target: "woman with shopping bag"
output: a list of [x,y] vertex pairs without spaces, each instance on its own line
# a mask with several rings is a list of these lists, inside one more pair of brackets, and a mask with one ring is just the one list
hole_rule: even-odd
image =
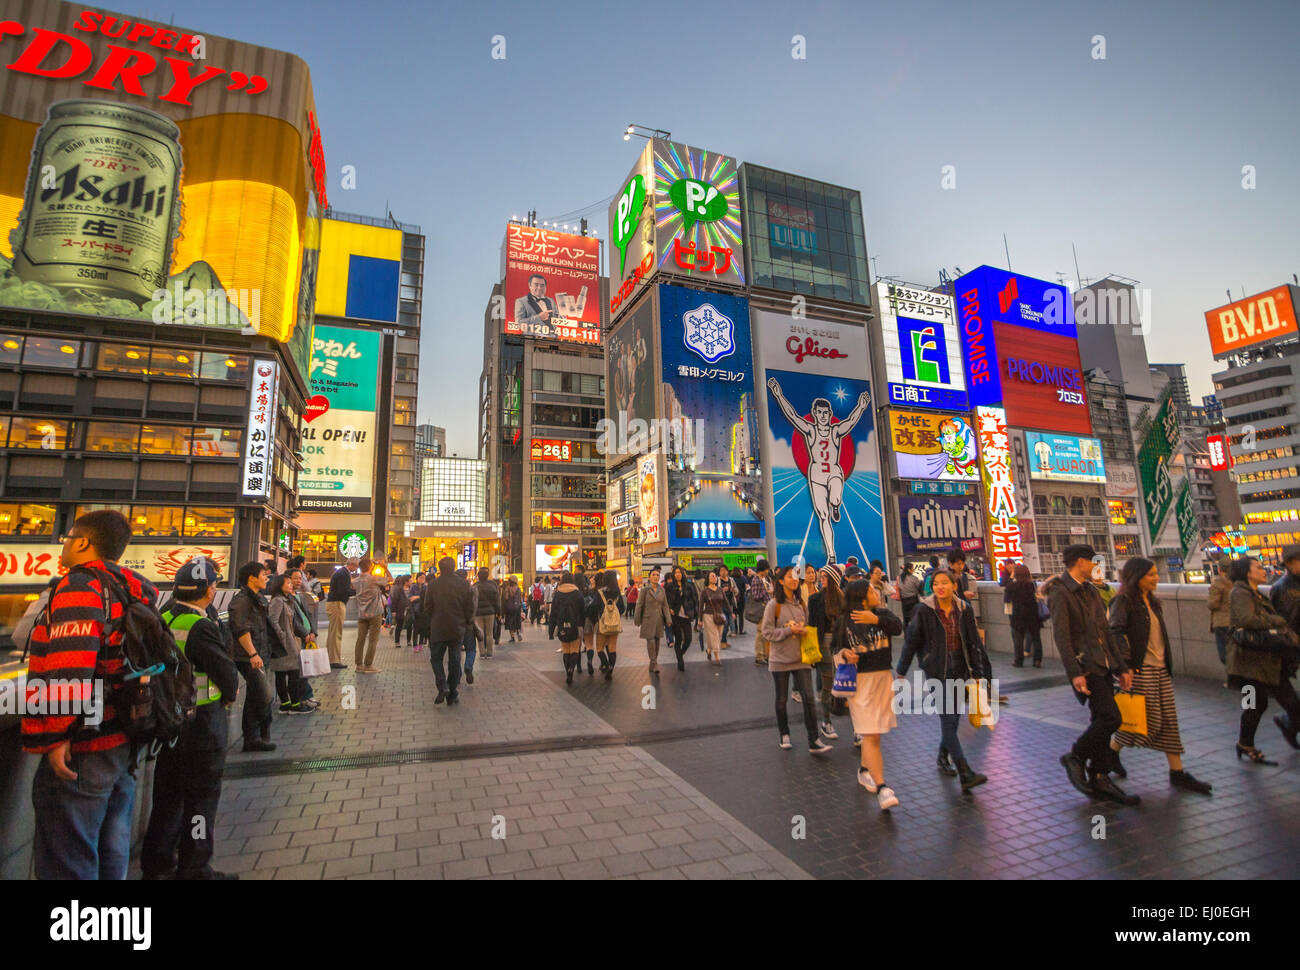
[[271,632],[283,649],[283,653],[274,652],[268,667],[274,672],[275,687],[280,700],[280,712],[286,714],[312,714],[318,705],[308,694],[306,681],[301,674],[300,657],[302,641],[295,629],[296,613],[298,609],[291,573],[282,573],[271,577],[266,588],[268,624]]
[[1124,697],[1132,698],[1119,706],[1123,714],[1125,704],[1140,704],[1143,709],[1131,720],[1125,715],[1126,725],[1111,737],[1112,772],[1124,779],[1128,774],[1119,761],[1118,751],[1124,747],[1145,747],[1164,752],[1168,760],[1170,784],[1175,788],[1209,795],[1211,787],[1184,770],[1181,759],[1183,751],[1171,675],[1172,670],[1171,647],[1160,601],[1155,593],[1159,580],[1156,563],[1142,557],[1133,557],[1122,567],[1120,588],[1110,603],[1109,622],[1116,642],[1126,654],[1133,676],[1131,693],[1116,695],[1117,704]]
[[879,807],[883,811],[899,805],[899,799],[885,781],[881,736],[896,726],[897,720],[893,708],[893,682],[891,637],[903,633],[902,622],[884,606],[878,588],[868,580],[856,579],[848,583],[844,596],[845,612],[840,616],[831,639],[831,648],[837,665],[853,665],[855,678],[853,695],[847,700],[856,741],[860,746],[860,764],[857,774],[858,782],[870,793],[876,793]]
[[898,675],[905,675],[914,657],[928,680],[943,682],[942,696],[944,707],[940,714],[941,740],[937,761],[938,770],[948,777],[959,776],[963,793],[987,782],[987,777],[973,770],[966,760],[957,733],[962,713],[956,699],[957,691],[952,689],[954,682],[988,679],[990,670],[989,661],[970,606],[956,595],[957,583],[952,573],[945,569],[935,570],[931,578],[932,594],[921,599],[906,632],[904,647],[897,669]]
[[[804,721],[809,741],[809,752],[818,756],[834,750],[819,738],[811,675],[812,664],[804,659],[804,634],[814,629],[808,625],[806,609],[800,598],[800,573],[795,567],[787,566],[777,570],[772,599],[766,605],[760,625],[760,634],[768,644],[768,668],[773,677],[775,692],[775,710],[780,737],[779,745],[784,751],[792,748],[787,713],[787,701],[791,679],[795,680],[795,686],[810,702],[803,705]],[[815,646],[815,633],[811,641]]]

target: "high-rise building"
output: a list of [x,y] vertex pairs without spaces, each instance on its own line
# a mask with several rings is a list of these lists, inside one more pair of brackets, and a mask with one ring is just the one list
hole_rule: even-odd
[[424,459],[434,457],[442,457],[446,454],[445,429],[431,424],[421,424],[416,427],[415,454],[415,483],[413,494],[416,508],[423,510],[422,500]]
[[298,533],[294,548],[321,569],[338,560],[337,541],[344,534],[360,534],[373,555],[395,563],[410,563],[413,546],[404,527],[416,517],[416,426],[424,241],[419,227],[398,222],[391,216],[377,218],[329,210],[322,222],[312,361],[312,390],[319,405],[308,409],[304,431],[304,471],[300,477]]
[[479,457],[486,461],[489,518],[501,522],[505,545],[505,569],[530,583],[539,574],[556,574],[581,561],[589,569],[604,567],[606,515],[604,460],[597,450],[598,424],[605,415],[604,307],[608,298],[607,281],[600,273],[600,242],[595,238],[510,222],[503,245],[501,282],[493,287],[485,309],[483,367],[480,378]]
[[[1251,554],[1273,563],[1279,562],[1284,547],[1300,542],[1300,392],[1300,340],[1296,332],[1296,307],[1300,300],[1300,288],[1285,285],[1205,313],[1216,358],[1229,361],[1229,369],[1213,374],[1215,396],[1222,410],[1244,522],[1244,541]],[[1256,324],[1249,334],[1239,321],[1248,320]]]
[[[1185,370],[1182,365],[1151,365],[1147,357],[1141,299],[1136,281],[1108,276],[1073,293],[1081,360],[1100,396],[1092,411],[1094,421],[1099,421],[1107,474],[1105,491],[1112,551],[1116,564],[1137,553],[1155,560],[1166,578],[1200,567],[1199,542],[1185,548],[1177,512],[1193,500],[1181,421],[1189,416]],[[1179,394],[1187,400],[1179,407]]]

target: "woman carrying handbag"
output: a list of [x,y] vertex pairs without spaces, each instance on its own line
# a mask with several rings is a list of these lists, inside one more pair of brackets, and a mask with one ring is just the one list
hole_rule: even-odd
[[1277,765],[1255,747],[1255,734],[1271,695],[1284,708],[1285,716],[1273,718],[1289,745],[1297,748],[1296,729],[1300,724],[1300,701],[1290,680],[1297,670],[1295,633],[1286,626],[1286,619],[1275,612],[1269,600],[1258,592],[1258,586],[1266,581],[1266,571],[1255,557],[1232,560],[1228,573],[1234,584],[1229,597],[1229,634],[1227,650],[1227,669],[1230,686],[1238,690],[1253,689],[1255,703],[1243,707],[1236,750],[1237,758],[1247,757],[1253,763],[1266,766]]
[[649,672],[656,676],[660,671],[657,661],[660,643],[671,620],[665,592],[660,583],[661,570],[656,566],[649,573],[646,581],[642,583],[634,612],[634,623],[638,626],[640,637],[645,640],[649,662]]
[[716,665],[721,665],[720,654],[722,638],[726,622],[726,598],[720,587],[718,573],[714,570],[709,570],[705,587],[700,596],[699,627],[709,660]]
[[1170,784],[1175,788],[1205,794],[1210,794],[1211,786],[1197,779],[1183,769],[1181,758],[1183,751],[1171,675],[1172,671],[1171,647],[1160,601],[1155,594],[1159,579],[1156,563],[1142,557],[1134,557],[1126,562],[1121,571],[1121,586],[1110,605],[1109,616],[1111,630],[1120,649],[1125,652],[1133,676],[1132,693],[1145,698],[1146,733],[1119,731],[1110,740],[1113,770],[1122,778],[1127,777],[1117,754],[1122,747],[1146,747],[1164,752],[1168,760]]

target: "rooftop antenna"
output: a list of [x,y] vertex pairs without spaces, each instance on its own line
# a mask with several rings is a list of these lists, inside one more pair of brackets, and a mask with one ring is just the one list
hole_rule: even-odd
[[1077,286],[1082,287],[1084,283],[1078,264],[1077,253],[1077,249],[1072,241],[1072,252],[1073,254],[1076,273]]
[[1009,248],[1007,240],[1007,236],[1005,232],[1003,233],[1004,243],[1004,249],[1006,253],[1008,268],[1009,272],[1011,269],[1011,262],[1009,254]]

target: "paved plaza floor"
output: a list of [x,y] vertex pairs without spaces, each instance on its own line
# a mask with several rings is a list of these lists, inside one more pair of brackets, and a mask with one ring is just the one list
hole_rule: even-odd
[[[934,766],[939,730],[933,715],[904,715],[883,742],[887,776],[902,804],[885,814],[855,780],[857,755],[848,718],[837,718],[833,753],[818,759],[807,753],[799,705],[789,704],[794,749],[778,749],[771,676],[753,663],[752,638],[737,637],[717,668],[693,645],[684,674],[661,652],[661,675],[650,678],[643,642],[624,634],[613,681],[583,672],[567,687],[556,643],[526,624],[524,644],[504,644],[475,664],[476,684],[462,686],[459,706],[437,705],[429,656],[382,640],[375,676],[342,671],[312,681],[321,709],[314,716],[276,716],[273,753],[245,755],[233,739],[217,827],[217,867],[250,878],[1049,878],[1293,878],[1300,867],[1300,753],[1289,749],[1266,714],[1257,743],[1280,765],[1262,768],[1234,758],[1237,714],[1233,695],[1216,682],[1175,679],[1187,768],[1215,787],[1211,797],[1173,790],[1163,754],[1125,751],[1126,790],[1143,798],[1138,808],[1090,801],[1071,788],[1057,760],[1087,723],[1055,660],[1038,669],[1013,670],[1006,654],[992,654],[1007,702],[993,731],[961,727],[967,757],[990,781],[967,796]],[[344,654],[348,663],[354,632],[348,628]]]

